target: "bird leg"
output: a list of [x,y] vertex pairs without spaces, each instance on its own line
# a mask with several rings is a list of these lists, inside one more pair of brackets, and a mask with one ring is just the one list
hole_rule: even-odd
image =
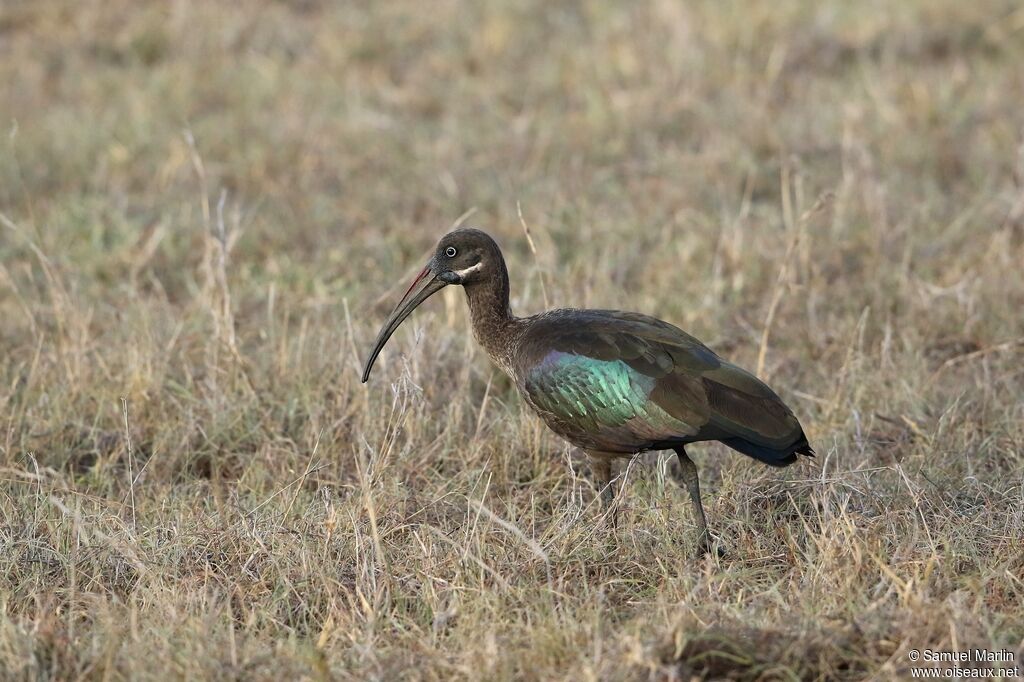
[[697,547],[699,554],[703,555],[711,552],[711,538],[707,526],[706,519],[701,500],[698,472],[695,465],[685,452],[684,448],[680,447],[675,449],[680,468],[676,474],[677,481],[688,490],[694,510],[699,532],[699,537]]
[[607,456],[590,454],[590,459],[595,485],[600,493],[604,512],[611,512],[611,522],[613,527],[617,525],[617,510],[614,504],[615,492],[615,487],[612,480],[611,469],[611,459]]

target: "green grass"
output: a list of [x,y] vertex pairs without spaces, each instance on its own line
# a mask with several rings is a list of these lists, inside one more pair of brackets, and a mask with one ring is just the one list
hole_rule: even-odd
[[[344,3],[59,2],[17,0],[0,6],[0,675],[6,679],[395,679],[899,678],[908,675],[910,649],[1009,648],[1024,658],[1024,276],[1024,14],[1014,2],[614,2]],[[633,309],[677,323],[738,363],[760,372],[798,412],[819,458],[776,472],[716,445],[694,448],[710,523],[729,556],[694,561],[691,507],[656,454],[629,465],[617,531],[600,515],[585,463],[542,425],[473,342],[461,292],[447,291],[426,303],[392,340],[365,387],[358,372],[379,325],[438,237],[465,214],[504,246],[518,314],[556,305]],[[538,246],[531,253],[516,206]]]

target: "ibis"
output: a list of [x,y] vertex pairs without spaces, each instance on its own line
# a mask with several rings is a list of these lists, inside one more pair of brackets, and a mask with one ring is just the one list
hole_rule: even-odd
[[677,482],[689,492],[699,536],[696,548],[700,554],[711,552],[711,539],[701,500],[698,472],[685,447],[700,441],[717,441],[764,464],[781,468],[814,453],[795,414],[773,390],[751,373],[721,358],[696,338],[667,322],[640,313],[593,309],[557,309],[526,317],[515,317],[510,307],[510,282],[503,254],[492,237],[477,229],[458,229],[445,235],[380,330],[364,368],[361,381],[366,382],[376,359],[395,330],[423,301],[448,285],[462,285],[467,298],[474,337],[494,363],[510,377],[524,400],[557,435],[588,453],[604,506],[613,506],[615,491],[611,475],[612,461],[652,450],[673,450],[678,458]]

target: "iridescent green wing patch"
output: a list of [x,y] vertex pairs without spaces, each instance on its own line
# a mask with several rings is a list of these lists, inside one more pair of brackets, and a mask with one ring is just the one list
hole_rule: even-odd
[[[695,433],[703,421],[694,409],[676,405],[675,393],[662,396],[658,386],[667,378],[657,379],[639,371],[620,359],[596,359],[588,356],[552,350],[528,372],[524,386],[531,400],[538,409],[553,416],[572,431],[609,438],[608,446],[623,446],[630,439],[637,448],[649,442],[685,437]],[[703,398],[688,390],[685,394],[696,398],[698,404],[706,404]],[[671,412],[658,403],[658,399],[664,400]]]

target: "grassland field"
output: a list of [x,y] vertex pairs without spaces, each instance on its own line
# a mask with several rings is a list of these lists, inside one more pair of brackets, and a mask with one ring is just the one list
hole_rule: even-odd
[[[695,2],[454,2],[0,0],[0,678],[7,680],[315,679],[441,680],[908,679],[914,651],[1006,650],[1024,666],[1024,7],[1002,0]],[[566,306],[635,309],[675,323],[768,380],[798,412],[819,457],[776,471],[713,444],[693,448],[711,526],[728,555],[694,559],[694,518],[664,455],[646,454],[624,465],[617,529],[602,514],[586,462],[535,417],[471,338],[463,294],[453,286],[425,304],[392,340],[365,386],[358,372],[379,326],[440,235],[459,222],[489,231],[506,251],[516,313]]]

